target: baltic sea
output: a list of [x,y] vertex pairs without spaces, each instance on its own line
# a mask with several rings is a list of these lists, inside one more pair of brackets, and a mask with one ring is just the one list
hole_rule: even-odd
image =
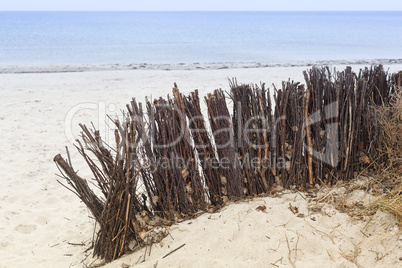
[[328,60],[402,59],[402,12],[0,12],[0,64],[138,64],[142,63],[157,64],[242,62],[282,62]]

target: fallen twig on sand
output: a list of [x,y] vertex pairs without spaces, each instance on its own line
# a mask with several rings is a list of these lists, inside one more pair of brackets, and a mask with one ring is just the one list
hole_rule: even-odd
[[287,235],[285,234],[287,246],[288,248],[288,259],[292,266],[293,267],[295,268],[296,267],[295,264],[296,258],[293,262],[291,256],[292,249],[291,251]]
[[171,254],[175,252],[185,246],[187,244],[184,244],[175,249],[170,252],[162,257],[162,259],[165,258]]

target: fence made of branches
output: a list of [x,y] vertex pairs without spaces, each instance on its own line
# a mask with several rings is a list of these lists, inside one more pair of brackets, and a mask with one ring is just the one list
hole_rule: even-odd
[[67,152],[67,160],[58,154],[54,159],[66,182],[65,186],[76,194],[90,210],[99,226],[94,246],[94,254],[110,262],[128,251],[128,242],[133,241],[140,247],[146,244],[142,233],[161,225],[168,225],[179,220],[195,217],[202,211],[219,208],[228,201],[270,193],[273,183],[280,183],[284,188],[294,185],[305,189],[315,184],[332,184],[340,180],[348,181],[365,165],[382,157],[382,132],[374,106],[388,103],[394,91],[391,79],[381,66],[374,66],[355,73],[349,67],[341,72],[331,71],[328,67],[310,69],[304,73],[305,84],[291,81],[283,82],[282,87],[271,90],[263,84],[258,85],[238,84],[235,79],[230,81],[230,92],[216,90],[204,98],[207,114],[202,113],[202,105],[197,90],[185,97],[174,85],[172,97],[147,100],[144,106],[133,98],[121,120],[111,119],[115,126],[115,144],[105,144],[98,130],[82,125],[81,141],[77,141],[76,147],[91,170],[98,189],[94,191],[85,179],[80,177],[74,169]]

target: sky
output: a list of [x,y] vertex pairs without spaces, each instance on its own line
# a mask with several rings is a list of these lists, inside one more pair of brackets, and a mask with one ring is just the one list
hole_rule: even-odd
[[183,10],[200,11],[300,11],[314,11],[318,10],[333,11],[338,11],[350,10],[354,11],[373,10],[402,10],[402,0],[334,0],[330,1],[326,0],[34,0],[0,0],[0,10],[59,10],[106,11],[179,11]]

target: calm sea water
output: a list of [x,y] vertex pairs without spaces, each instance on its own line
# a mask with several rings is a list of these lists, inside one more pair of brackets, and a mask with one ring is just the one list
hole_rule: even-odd
[[319,60],[402,59],[402,12],[0,12],[0,64],[50,64],[157,63],[263,62]]

